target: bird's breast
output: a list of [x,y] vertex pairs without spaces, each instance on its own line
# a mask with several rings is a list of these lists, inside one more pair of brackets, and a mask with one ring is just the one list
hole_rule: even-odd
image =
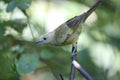
[[70,35],[69,36],[64,43],[71,44],[75,43],[78,39],[80,33],[76,32],[75,32]]

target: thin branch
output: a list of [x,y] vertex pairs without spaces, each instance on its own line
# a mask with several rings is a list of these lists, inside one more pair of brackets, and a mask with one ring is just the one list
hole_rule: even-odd
[[35,42],[35,38],[33,33],[32,28],[30,24],[29,16],[27,15],[26,11],[21,9],[21,10],[27,18],[28,25],[30,29],[33,39]]
[[33,41],[35,41],[35,39],[32,29],[32,25],[31,27],[30,22],[28,18],[28,24],[33,38]]
[[[76,42],[72,47],[72,63],[75,59],[76,61],[77,51],[77,47]],[[70,80],[74,80],[75,74],[75,68],[73,64],[71,64],[71,69],[70,76]]]
[[77,70],[88,80],[93,80],[93,79],[84,69],[83,67],[82,69],[82,67],[75,59],[72,63]]
[[61,79],[62,80],[64,80],[63,76],[61,75],[63,74],[59,74],[59,75]]

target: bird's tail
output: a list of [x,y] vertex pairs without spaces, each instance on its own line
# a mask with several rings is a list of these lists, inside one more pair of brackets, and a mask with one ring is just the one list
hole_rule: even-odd
[[95,12],[95,10],[102,2],[102,0],[97,0],[97,1],[88,11],[83,14],[85,14],[84,16],[83,23],[94,10]]
[[66,24],[68,25],[68,27],[74,30],[76,30],[77,27],[78,29],[79,24],[85,21],[92,12],[101,4],[102,0],[97,0],[97,2],[86,12],[79,16],[75,16],[75,17],[67,21],[66,20]]

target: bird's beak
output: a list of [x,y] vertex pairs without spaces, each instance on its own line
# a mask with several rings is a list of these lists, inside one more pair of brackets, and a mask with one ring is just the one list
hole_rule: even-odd
[[39,39],[35,42],[38,43],[43,43],[44,41],[44,39]]

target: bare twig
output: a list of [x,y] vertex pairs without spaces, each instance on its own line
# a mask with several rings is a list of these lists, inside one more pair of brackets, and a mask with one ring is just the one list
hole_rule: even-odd
[[59,75],[61,79],[62,80],[64,80],[63,76],[61,75],[63,74],[59,74]]
[[88,80],[93,80],[93,78],[83,69],[85,68],[82,68],[80,64],[76,61],[74,60],[72,63],[77,70]]
[[[72,61],[76,60],[77,52],[77,47],[76,42],[72,47]],[[70,80],[74,80],[75,74],[75,68],[73,64],[71,64],[71,69],[70,76]]]
[[30,29],[33,39],[35,42],[35,38],[33,34],[32,28],[30,24],[29,16],[27,14],[25,10],[21,10],[27,18],[28,25]]

